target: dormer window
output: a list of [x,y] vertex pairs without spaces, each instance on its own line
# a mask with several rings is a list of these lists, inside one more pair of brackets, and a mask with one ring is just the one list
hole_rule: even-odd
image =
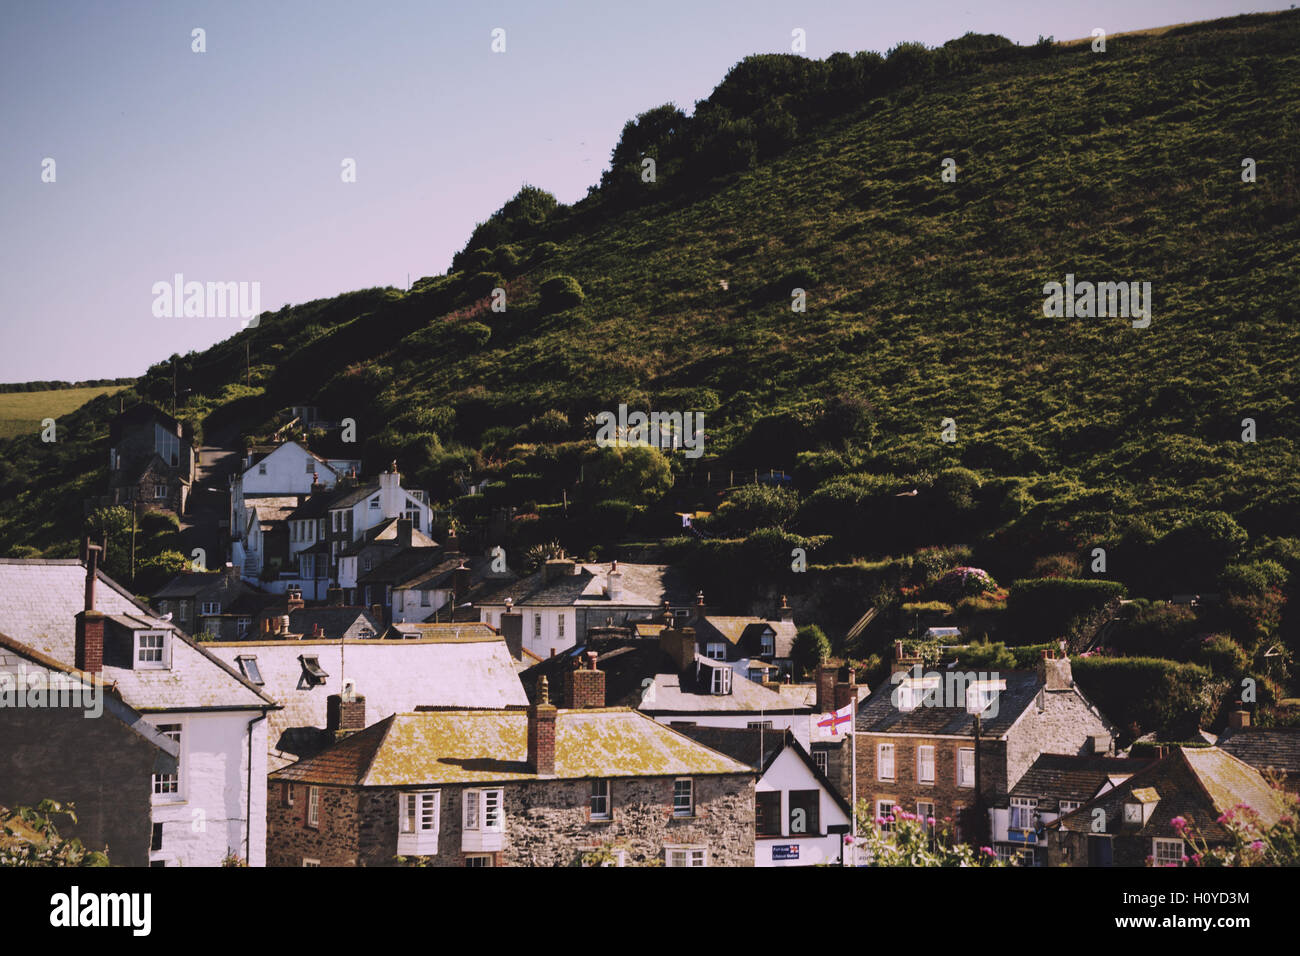
[[900,711],[909,712],[921,706],[934,703],[942,678],[937,673],[919,677],[904,677],[893,693],[894,703]]
[[720,668],[711,668],[712,672],[711,685],[711,693],[715,695],[725,695],[731,693],[731,684],[732,672],[730,668],[722,667]]
[[316,656],[299,656],[303,671],[302,679],[308,687],[318,686],[325,683],[329,675],[323,671]]
[[135,667],[141,669],[167,669],[170,665],[169,649],[167,645],[167,635],[165,631],[140,632],[135,633]]
[[966,695],[966,708],[969,714],[981,714],[992,706],[996,702],[1001,691],[1005,689],[1006,684],[1005,680],[977,680],[967,686]]
[[760,638],[761,650],[760,652],[761,656],[774,656],[775,652],[774,633],[769,629],[763,632]]

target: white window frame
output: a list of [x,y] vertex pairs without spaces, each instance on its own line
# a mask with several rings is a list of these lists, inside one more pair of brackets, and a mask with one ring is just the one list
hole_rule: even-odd
[[[166,631],[136,631],[134,637],[134,668],[139,669],[170,669],[170,649]],[[144,645],[147,639],[149,646]],[[148,652],[149,657],[143,657]],[[157,657],[152,656],[156,653]]]
[[258,463],[258,475],[263,476],[267,474],[267,466],[265,461]]
[[312,828],[319,828],[320,814],[320,786],[309,785],[308,790],[306,825]]
[[[935,784],[935,747],[931,745],[918,745],[916,754],[917,770],[917,782],[923,784]],[[925,773],[928,765],[928,775]]]
[[876,801],[876,817],[887,821],[879,825],[879,829],[881,833],[894,833],[896,822],[889,822],[888,817],[893,816],[897,806],[897,801],[890,799],[880,799]]
[[163,499],[168,497],[168,490],[166,484],[155,483],[153,487],[154,494],[153,495],[154,499]]
[[706,644],[706,657],[712,660],[726,660],[726,645],[722,642],[710,642]]
[[731,682],[732,672],[730,668],[711,668],[712,672],[710,686],[712,695],[725,695],[731,693]]
[[217,601],[204,601],[201,606],[201,615],[217,615],[221,614],[221,602]]
[[708,867],[708,848],[704,846],[692,845],[664,845],[665,867]]
[[152,774],[152,802],[179,802],[185,798],[181,788],[183,761],[185,750],[185,729],[182,721],[171,720],[166,723],[159,723],[154,725],[155,730],[178,744],[177,763],[177,772],[168,774]]
[[896,768],[896,749],[894,743],[882,743],[877,745],[877,780],[890,781],[895,780]]
[[916,811],[919,823],[925,829],[927,833],[933,833],[934,827],[927,821],[931,818],[935,818],[935,803],[932,801],[917,801],[916,806]]
[[302,857],[302,867],[307,868],[318,868],[322,865],[318,858]]
[[534,612],[534,640],[540,640],[543,634],[542,617],[541,612]]
[[557,616],[557,640],[563,640],[565,637],[565,616],[563,612],[560,612]]
[[437,854],[441,811],[439,790],[399,792],[398,836],[397,853],[403,856],[428,856]]
[[673,792],[673,816],[677,818],[686,818],[695,816],[695,811],[693,778],[687,777],[679,777],[674,779]]
[[956,771],[956,786],[963,788],[974,788],[976,784],[975,775],[975,748],[959,748],[957,752]]
[[1180,868],[1184,866],[1182,859],[1185,854],[1184,841],[1178,838],[1152,838],[1152,862],[1154,867],[1163,867],[1170,863],[1174,863]]
[[610,778],[593,779],[590,800],[590,816],[592,820],[612,820],[612,788]]
[[775,656],[775,635],[763,633],[760,637],[760,656]]
[[826,750],[814,750],[812,753],[814,764],[823,775],[827,775],[828,759],[828,755]]
[[505,819],[503,793],[502,788],[466,789],[463,804],[463,829],[468,831],[503,832]]
[[1033,798],[1013,797],[1009,799],[1008,829],[1023,830],[1037,830],[1037,812],[1038,800]]
[[1082,805],[1082,801],[1061,799],[1058,804],[1058,812],[1059,816],[1064,816],[1075,811]]

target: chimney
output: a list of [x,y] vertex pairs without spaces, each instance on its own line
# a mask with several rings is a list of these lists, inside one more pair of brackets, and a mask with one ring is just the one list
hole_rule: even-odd
[[408,549],[412,547],[412,522],[407,518],[399,518],[396,527],[396,540],[400,549]]
[[327,732],[336,739],[340,739],[365,728],[365,697],[357,695],[350,686],[341,694],[330,695],[327,699]]
[[837,671],[834,687],[833,707],[836,711],[848,705],[856,702],[858,690],[856,683],[856,674],[851,664],[847,664]]
[[838,668],[822,661],[817,666],[815,671],[816,705],[818,713],[827,713],[835,709],[834,705],[835,695],[835,684]]
[[660,632],[660,647],[670,658],[673,662],[677,672],[682,673],[694,666],[696,652],[696,640],[694,628],[677,628],[669,627]]
[[896,640],[894,647],[894,655],[891,667],[891,676],[895,673],[912,671],[914,667],[923,663],[923,658],[918,656],[907,656],[904,647],[902,640]]
[[78,669],[88,673],[101,673],[103,668],[104,636],[104,614],[95,610],[85,610],[75,615],[76,629],[74,663]]
[[385,620],[384,609],[382,605],[378,604],[373,604],[370,608],[371,617],[379,624],[387,623]]
[[332,587],[327,589],[326,596],[326,603],[330,606],[343,606],[343,589],[338,587]]
[[310,488],[311,494],[317,494],[326,490],[325,484],[320,481],[317,473],[313,471],[312,482]]
[[597,653],[590,650],[574,659],[574,667],[567,675],[567,683],[565,701],[567,707],[573,709],[599,708],[605,706],[605,675],[597,666]]
[[506,598],[506,610],[501,614],[499,627],[510,654],[516,660],[522,659],[522,640],[523,620],[522,613],[513,609],[512,599]]
[[576,568],[576,562],[572,559],[564,558],[548,559],[544,566],[544,581],[548,585],[567,576],[573,576]]
[[1228,726],[1231,731],[1240,731],[1251,727],[1251,715],[1249,710],[1239,704],[1229,713],[1228,720]]
[[379,476],[381,510],[383,519],[399,517],[402,513],[405,502],[405,496],[401,493],[400,482],[401,477],[396,468],[396,461],[394,461],[387,472],[383,472]]
[[704,596],[702,590],[697,592],[696,599],[696,603],[694,607],[691,620],[693,625],[697,627],[705,615],[705,609]]
[[1041,656],[1038,666],[1038,678],[1047,691],[1058,691],[1069,690],[1073,685],[1071,666],[1068,657],[1063,655],[1058,657],[1055,649],[1046,649],[1041,652]]
[[225,579],[225,583],[228,588],[238,588],[241,582],[241,574],[239,569],[235,567],[231,562],[225,562],[223,569],[223,575]]
[[450,526],[444,537],[444,551],[449,554],[455,554],[459,553],[459,544],[457,531]]
[[780,622],[792,622],[793,618],[793,613],[788,604],[787,596],[782,594],[780,605],[777,611],[777,617]]
[[539,776],[555,776],[555,747],[557,710],[549,701],[548,679],[542,675],[537,684],[536,702],[527,708],[527,762],[530,769]]
[[300,588],[294,587],[287,588],[286,603],[287,612],[291,613],[296,610],[302,609],[305,605]]
[[468,596],[471,589],[471,571],[462,560],[458,566],[453,572],[452,584],[456,603],[463,603]]
[[612,561],[611,568],[608,573],[607,596],[610,600],[617,600],[621,598],[622,592],[622,580],[623,576],[622,572],[618,570],[618,565],[617,561]]

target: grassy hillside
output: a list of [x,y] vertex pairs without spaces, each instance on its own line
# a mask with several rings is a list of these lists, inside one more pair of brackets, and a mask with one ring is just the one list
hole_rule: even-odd
[[59,418],[80,407],[95,397],[120,391],[121,386],[98,386],[94,387],[75,387],[33,391],[0,392],[0,438],[8,438],[19,435],[40,433],[42,421],[47,418]]
[[[886,56],[756,57],[739,64],[690,118],[668,107],[628,123],[600,186],[573,208],[528,189],[478,228],[449,274],[421,280],[410,293],[376,288],[282,310],[208,351],[177,358],[179,383],[194,390],[185,416],[257,433],[279,407],[309,399],[356,420],[369,469],[397,458],[405,473],[450,501],[452,474],[485,472],[499,480],[492,502],[538,507],[535,538],[567,532],[545,510],[567,488],[570,499],[610,508],[638,490],[592,459],[590,415],[618,407],[705,412],[711,466],[674,459],[674,506],[717,504],[683,480],[692,467],[790,469],[802,500],[785,530],[827,539],[822,557],[845,561],[956,541],[975,543],[1018,575],[1034,556],[1106,544],[1126,555],[1135,576],[1152,546],[1198,513],[1224,511],[1260,546],[1291,553],[1271,539],[1300,539],[1296,302],[1300,132],[1300,15],[1288,13],[1211,22],[1108,41],[1106,53],[1046,42],[1022,49],[997,38],[964,38],[934,52],[904,43]],[[77,531],[55,506],[92,484],[108,405],[69,420],[69,445],[54,451],[20,439],[0,480],[0,546],[59,547]],[[1147,330],[1119,318],[1043,318],[1044,285],[1070,273],[1082,280],[1151,282],[1155,310]],[[575,277],[584,295],[578,304],[546,300],[542,283],[558,274]],[[171,364],[160,364],[136,388],[159,402],[171,393]],[[807,312],[790,311],[793,287],[807,289]],[[658,159],[656,183],[639,177],[643,157]],[[488,294],[506,288],[507,312],[490,311]],[[1256,160],[1258,182],[1242,183],[1242,157]],[[957,182],[941,182],[943,158],[956,159]],[[50,480],[34,484],[24,463],[40,462]],[[1256,421],[1257,442],[1240,441],[1245,417]],[[244,342],[251,344],[251,387],[244,387]],[[951,418],[958,440],[940,441],[941,421]]]

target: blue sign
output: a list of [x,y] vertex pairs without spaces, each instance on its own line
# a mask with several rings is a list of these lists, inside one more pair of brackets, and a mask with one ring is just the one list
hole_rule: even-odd
[[791,845],[774,845],[772,848],[772,858],[774,861],[795,860],[799,859],[799,844],[793,844]]
[[1023,844],[1037,844],[1039,840],[1039,835],[1036,830],[1030,829],[1009,828],[1007,832],[1007,842]]

